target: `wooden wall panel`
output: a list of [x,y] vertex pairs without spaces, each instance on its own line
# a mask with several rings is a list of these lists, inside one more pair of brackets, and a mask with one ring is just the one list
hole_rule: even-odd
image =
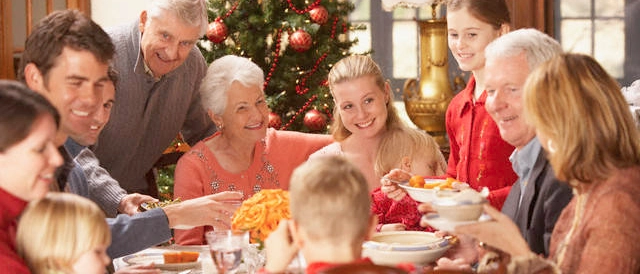
[[91,17],[91,9],[90,0],[66,0],[66,4],[68,9],[76,9],[81,11],[88,16]]
[[15,79],[15,74],[13,68],[13,42],[12,35],[11,12],[11,1],[0,1],[0,79]]
[[[13,41],[12,18],[13,15],[11,5],[12,1],[1,0],[0,3],[0,79],[15,79],[14,63],[13,58],[14,53],[20,53],[22,49],[18,48],[14,48]],[[91,15],[91,0],[66,0],[66,7],[69,9],[76,9],[81,11],[90,17]],[[30,12],[26,12],[27,22],[26,30],[29,34],[31,30],[32,15]],[[47,14],[53,11],[53,0],[47,0],[46,5],[46,10]],[[27,10],[31,10],[33,0],[24,0]]]
[[533,28],[543,31],[553,37],[554,33],[553,20],[554,20],[553,7],[553,0],[506,0],[511,13],[512,22],[515,29],[526,27]]

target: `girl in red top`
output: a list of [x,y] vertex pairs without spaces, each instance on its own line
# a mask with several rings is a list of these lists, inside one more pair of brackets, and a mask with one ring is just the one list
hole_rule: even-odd
[[[452,99],[446,113],[446,128],[450,144],[450,152],[446,177],[451,177],[466,183],[477,191],[486,186],[490,191],[488,199],[492,206],[501,209],[505,199],[517,177],[509,160],[514,148],[502,139],[497,126],[486,111],[484,106],[487,95],[484,89],[484,48],[493,40],[509,31],[510,16],[505,0],[447,0],[448,45],[461,70],[473,72],[467,86]],[[383,180],[382,191],[395,200],[403,198],[402,190],[391,183]],[[407,180],[411,175],[400,171],[395,171],[387,175],[396,180]]]
[[469,184],[472,188],[479,190],[483,187],[488,187],[490,191],[489,200],[494,207],[500,209],[504,201],[517,177],[508,158],[515,148],[501,139],[497,126],[488,114],[484,107],[486,96],[484,89],[484,66],[485,62],[484,51],[487,44],[510,30],[510,16],[505,0],[448,0],[447,5],[448,45],[461,70],[473,72],[466,88],[457,94],[452,100],[446,112],[446,128],[450,143],[450,152],[447,171],[447,176]]

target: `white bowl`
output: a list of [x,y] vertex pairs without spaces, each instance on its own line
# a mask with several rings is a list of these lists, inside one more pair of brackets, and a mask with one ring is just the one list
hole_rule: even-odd
[[461,202],[450,199],[437,199],[432,201],[431,205],[438,213],[441,217],[449,220],[458,222],[465,221],[474,221],[479,219],[483,212],[483,206],[486,202],[486,200],[474,203],[465,201]]
[[[436,199],[442,197],[448,197],[459,191],[450,189],[441,190],[425,188],[415,187],[410,186],[408,182],[401,183],[397,185],[406,190],[409,196],[416,201],[425,203],[426,202],[431,202]],[[425,184],[431,184],[443,182],[446,180],[438,179],[425,179]]]
[[438,230],[443,231],[447,231],[454,232],[457,226],[470,224],[492,220],[490,216],[486,214],[482,214],[478,220],[468,221],[453,221],[443,218],[437,213],[429,213],[422,216],[420,221],[426,223],[430,226]]
[[450,247],[449,240],[437,237],[433,233],[418,231],[390,231],[377,233],[368,241],[363,244],[363,257],[368,257],[376,264],[395,266],[401,263],[409,262],[418,265],[425,265],[434,262],[443,255],[444,252]]

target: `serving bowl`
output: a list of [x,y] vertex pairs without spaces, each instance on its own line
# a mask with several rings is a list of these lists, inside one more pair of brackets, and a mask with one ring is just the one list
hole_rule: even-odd
[[[452,189],[444,189],[428,188],[414,187],[410,186],[408,182],[399,182],[397,185],[406,190],[409,196],[416,201],[425,203],[426,202],[431,202],[438,198],[447,197],[451,196],[458,192],[458,190]],[[425,184],[439,184],[446,181],[441,179],[425,179]]]
[[458,222],[465,221],[474,221],[479,219],[483,212],[483,206],[487,201],[483,199],[479,201],[457,200],[449,198],[442,199],[436,199],[431,202],[431,206],[436,210],[441,217],[449,220]]
[[390,231],[376,233],[371,239],[363,244],[363,257],[368,257],[376,264],[395,266],[399,264],[408,262],[417,265],[425,265],[434,262],[443,255],[450,246],[449,239],[436,237],[433,233],[418,231]]

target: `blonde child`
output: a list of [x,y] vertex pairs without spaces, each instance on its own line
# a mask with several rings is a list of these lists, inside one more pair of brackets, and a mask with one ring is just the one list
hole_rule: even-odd
[[98,206],[89,200],[78,195],[67,193],[49,193],[44,198],[31,202],[25,210],[18,225],[17,236],[17,250],[25,260],[33,273],[97,273],[104,274],[106,267],[110,262],[106,250],[111,241],[111,235],[104,214]]
[[[69,193],[53,192],[47,194],[43,199],[33,201],[28,205],[21,217],[18,225],[16,239],[18,252],[25,260],[32,273],[37,274],[69,273],[86,274],[104,274],[107,266],[112,262],[106,251],[111,242],[111,233],[103,212],[95,203],[83,197]],[[125,268],[115,273],[161,273],[152,265],[138,265]]]
[[292,220],[284,220],[280,222],[278,229],[269,236],[266,241],[266,249],[267,261],[266,266],[258,273],[283,273],[294,256],[301,250],[308,265],[305,273],[313,274],[331,267],[348,264],[373,264],[369,259],[361,258],[362,244],[373,232],[376,222],[376,217],[370,213],[369,208],[371,203],[366,180],[359,168],[341,156],[332,156],[320,157],[309,160],[293,171],[290,184],[290,203]]
[[[427,176],[440,176],[446,173],[446,162],[435,140],[427,133],[418,129],[404,127],[392,129],[385,133],[377,150],[375,166],[376,174],[381,177],[394,169],[400,169],[411,174]],[[409,230],[425,230],[419,224],[421,215],[417,210],[418,203],[406,195],[399,201],[392,200],[379,187],[371,193],[372,202],[371,212],[377,216],[379,224],[375,227],[377,231]]]

